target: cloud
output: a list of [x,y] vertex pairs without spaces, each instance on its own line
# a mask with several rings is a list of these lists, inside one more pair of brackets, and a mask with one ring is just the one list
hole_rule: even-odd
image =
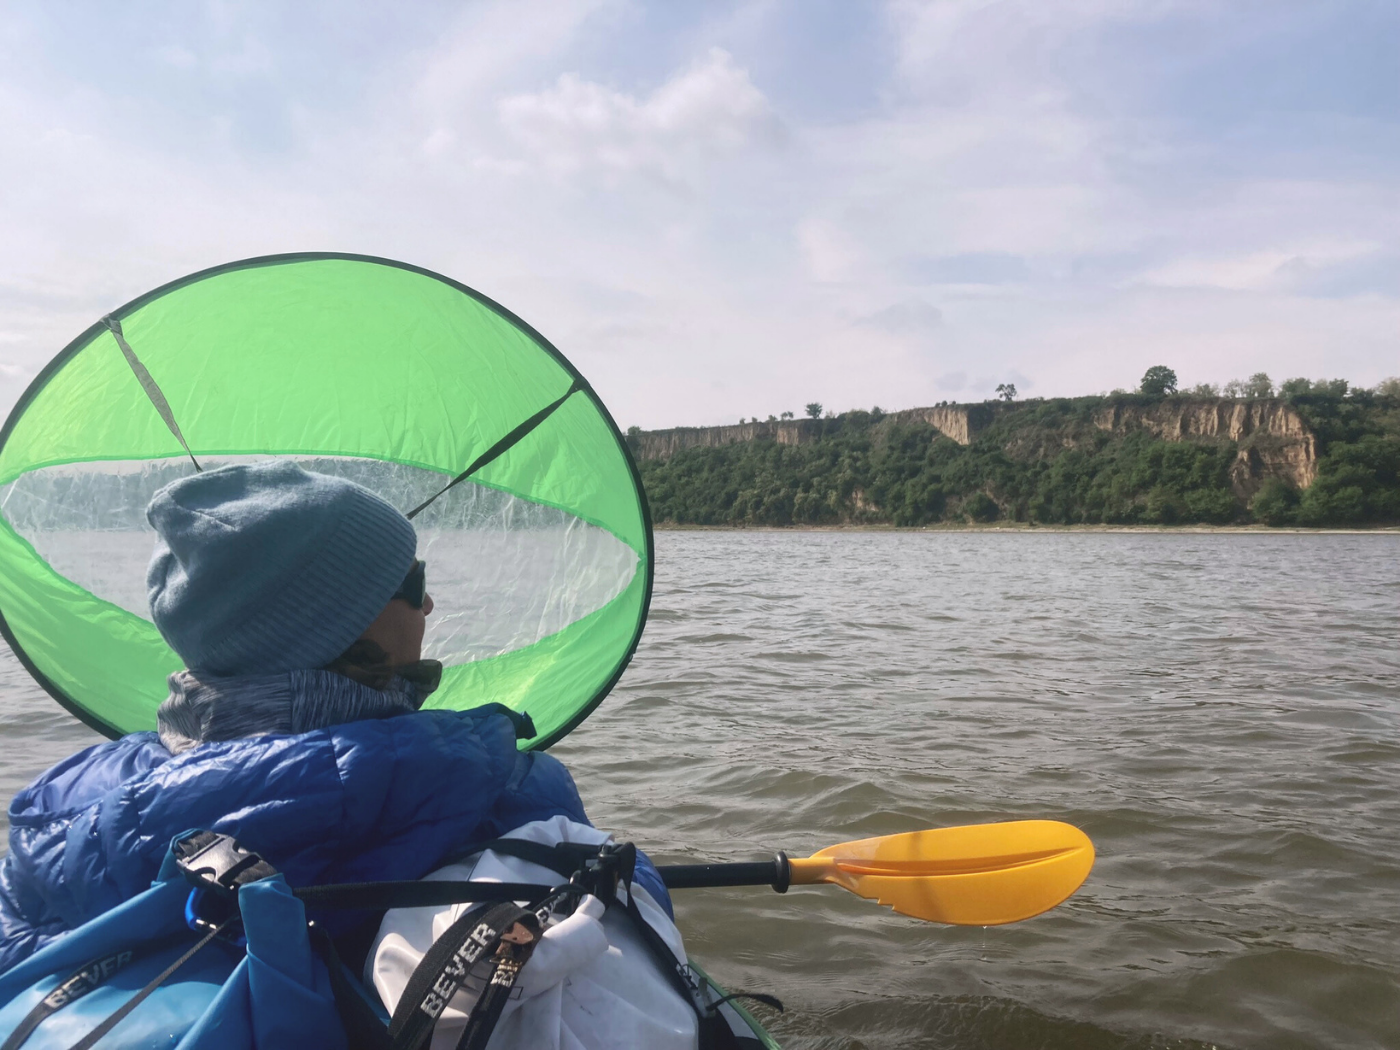
[[971,252],[954,255],[916,259],[909,264],[909,270],[919,279],[935,284],[982,284],[993,285],[1013,283],[1026,280],[1030,275],[1030,269],[1024,257],[1005,252]]
[[936,386],[939,390],[954,393],[964,390],[968,384],[968,377],[965,371],[953,371],[938,376],[934,381]]
[[[547,75],[589,22],[607,7],[606,0],[483,0],[469,5],[451,5],[461,9],[453,23],[440,27],[434,39],[393,57],[394,66],[386,84],[394,94],[384,100],[391,120],[402,120],[407,116],[431,130],[472,125],[479,116],[491,110],[505,86],[518,80]],[[408,82],[406,94],[399,78]]]
[[1382,296],[1394,299],[1400,292],[1400,252],[1379,249],[1358,257],[1322,264],[1303,259],[1286,265],[1284,276],[1289,289],[1300,295],[1325,298],[1345,298],[1359,296]]
[[[990,394],[998,381],[1056,396],[1133,385],[1148,365],[1166,362],[1188,383],[1251,374],[1342,374],[1367,385],[1392,372],[1400,306],[1399,238],[1391,77],[1377,42],[1367,63],[1344,58],[1359,39],[1388,40],[1375,3],[1281,4],[1258,33],[1260,7],[1193,0],[1011,0],[870,5],[680,5],[651,0],[421,0],[411,18],[361,0],[264,6],[155,3],[166,14],[158,29],[97,6],[78,18],[59,5],[31,5],[0,21],[0,219],[0,351],[29,375],[103,312],[181,274],[231,259],[279,251],[341,249],[409,260],[475,286],[539,327],[584,373],[620,419],[646,426],[694,424],[792,409],[804,403],[905,405]],[[0,372],[0,403],[16,395],[24,377]]]
[[715,47],[706,57],[668,80],[645,99],[626,94],[569,73],[562,74],[550,90],[506,97],[497,104],[501,123],[518,142],[550,168],[567,173],[592,170],[613,174],[645,173],[670,182],[682,182],[697,166],[755,143],[774,143],[782,131],[765,97],[728,53]]
[[155,58],[178,69],[185,70],[193,69],[198,63],[198,58],[195,53],[188,48],[178,44],[171,44],[158,48],[155,52]]
[[910,299],[889,306],[883,309],[859,318],[854,323],[859,326],[876,328],[898,335],[917,335],[926,334],[941,327],[943,323],[943,312],[923,299]]
[[1211,258],[1187,258],[1179,259],[1143,274],[1142,280],[1144,284],[1170,288],[1214,288],[1233,291],[1251,291],[1266,290],[1277,285],[1280,272],[1300,257],[1288,252],[1268,251],[1241,255]]
[[1003,381],[1008,382],[1014,385],[1018,388],[1018,392],[1023,395],[1025,391],[1032,389],[1035,385],[1032,379],[1016,369],[1012,368],[1005,372]]
[[871,269],[871,260],[858,235],[853,236],[842,224],[813,215],[800,221],[795,231],[797,243],[808,275],[818,282],[839,282]]
[[1339,243],[1318,245],[1293,250],[1275,249],[1236,255],[1180,258],[1142,274],[1141,280],[1144,284],[1167,288],[1201,288],[1248,292],[1287,291],[1312,282],[1338,267],[1381,254],[1380,246],[1373,244]]

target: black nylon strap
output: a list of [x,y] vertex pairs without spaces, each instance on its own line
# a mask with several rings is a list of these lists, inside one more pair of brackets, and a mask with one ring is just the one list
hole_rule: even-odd
[[531,956],[541,936],[536,926],[534,940],[524,944],[512,944],[507,957],[501,958],[498,950],[489,982],[473,1008],[455,1050],[485,1050],[518,979],[520,972]]
[[[686,966],[674,954],[664,940],[642,915],[636,902],[632,882],[636,855],[632,852],[626,868],[619,873],[627,898],[624,911],[673,989],[695,1010],[700,1026],[701,1046],[709,1050],[739,1050],[739,1045],[731,1029],[717,1010],[717,1005],[708,1002]],[[578,866],[574,858],[586,860],[599,855],[599,847],[568,843],[551,846],[515,839],[499,839],[479,847],[507,854],[564,873],[564,865]]]
[[418,1050],[430,1037],[440,1015],[471,974],[474,967],[497,949],[502,934],[522,919],[538,926],[534,914],[512,903],[502,903],[487,907],[473,908],[463,915],[436,940],[412,973],[395,1010],[388,1029],[388,1037],[396,1050]]
[[349,1050],[393,1050],[386,1026],[365,1000],[355,989],[348,978],[332,938],[313,921],[307,927],[313,943],[328,971],[336,1007],[346,1033]]
[[72,1046],[69,1050],[89,1050],[167,980],[228,927],[240,919],[239,915],[235,913],[213,928],[201,939],[98,1025],[84,1037]]
[[309,907],[327,910],[383,910],[435,906],[470,902],[535,901],[550,893],[555,887],[539,884],[474,881],[426,881],[413,881],[331,884],[301,888],[293,891],[293,895]]
[[[731,1028],[718,1011],[718,1003],[709,1002],[685,964],[678,960],[664,940],[642,915],[636,903],[632,880],[636,854],[632,851],[619,875],[626,892],[627,902],[623,909],[669,983],[682,999],[691,1005],[697,1016],[700,1030],[700,1046],[706,1050],[739,1050],[739,1044]],[[578,871],[585,861],[599,856],[600,847],[574,843],[543,844],[524,840],[504,838],[485,843],[473,850],[492,850],[566,874]],[[612,903],[621,905],[615,896]]]
[[[469,971],[500,944],[500,933],[522,919],[533,922],[535,915],[510,902],[488,908],[484,903],[466,913],[436,940],[412,973],[387,1031],[347,982],[344,993],[333,984],[339,1011],[348,1032],[362,1028],[374,1033],[359,1043],[352,1038],[351,1050],[420,1050],[430,1037],[442,1010],[470,976]],[[387,908],[433,906],[471,901],[540,901],[574,889],[574,885],[557,888],[532,884],[473,882],[417,882],[346,884],[304,888],[293,892],[308,905],[330,908]],[[696,1011],[702,1050],[742,1050],[742,1045],[718,1007],[736,997],[754,998],[782,1010],[782,1003],[770,996],[737,994],[713,1000],[638,909],[632,886],[635,850],[623,848],[617,875],[626,891],[626,907],[614,896],[673,988]],[[533,950],[533,944],[515,952],[511,965],[496,965],[469,1018],[456,1050],[484,1050],[509,998],[520,969]],[[520,839],[500,839],[473,846],[468,856],[490,850],[542,866],[567,878],[586,875],[585,866],[603,854],[599,846],[574,843],[543,844]]]
[[555,872],[567,879],[580,869],[584,863],[598,855],[600,847],[596,845],[562,842],[551,845],[520,839],[501,838],[471,847],[470,853],[463,856],[473,855],[489,850],[534,864]]
[[513,429],[478,457],[467,468],[436,493],[405,515],[411,520],[443,494],[503,454],[537,427],[582,387],[580,381],[576,379],[562,396],[534,414]]
[[699,1045],[706,1050],[741,1050],[738,1041],[729,1025],[713,1003],[708,1002],[697,981],[692,978],[690,969],[677,958],[665,941],[645,919],[638,907],[629,877],[625,884],[627,892],[626,913],[668,981],[686,1002],[690,1003],[698,1018],[699,1030]]
[[0,1050],[17,1050],[29,1037],[42,1021],[60,1009],[82,998],[132,963],[143,957],[171,944],[188,939],[184,935],[153,944],[112,953],[87,962],[46,995],[19,1023],[0,1046]]
[[731,1001],[746,999],[761,1003],[781,1013],[785,1013],[785,1007],[782,1001],[777,997],[766,993],[737,992],[727,994],[716,999],[710,1004],[713,1009]]
[[177,423],[167,400],[153,378],[125,339],[120,321],[109,314],[101,320],[113,335],[119,347],[145,393],[170,431],[188,455],[197,471],[203,470],[191,451]]

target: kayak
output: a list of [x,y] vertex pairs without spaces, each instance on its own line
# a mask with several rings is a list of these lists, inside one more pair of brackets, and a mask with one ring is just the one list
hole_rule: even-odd
[[689,961],[690,967],[714,1000],[725,1000],[719,1008],[729,1022],[742,1050],[781,1050],[780,1046],[755,1017],[736,999],[727,999],[729,993],[712,979],[692,957]]

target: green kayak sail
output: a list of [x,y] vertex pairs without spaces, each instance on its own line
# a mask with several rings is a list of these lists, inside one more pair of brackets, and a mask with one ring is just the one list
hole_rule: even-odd
[[414,519],[435,605],[424,653],[445,663],[442,685],[425,706],[463,709],[497,701],[531,715],[538,734],[521,746],[546,748],[580,723],[611,689],[630,657],[644,627],[654,574],[651,523],[636,467],[612,418],[579,372],[540,334],[487,297],[436,273],[380,258],[319,253],[259,257],[196,273],[144,295],[91,326],[52,360],[23,395],[0,433],[0,631],[38,682],[75,715],[110,736],[154,727],[167,676],[182,666],[150,620],[143,577],[155,536],[143,517],[145,504],[159,486],[198,469],[271,457],[291,457],[309,469],[355,479],[408,513],[426,503]]

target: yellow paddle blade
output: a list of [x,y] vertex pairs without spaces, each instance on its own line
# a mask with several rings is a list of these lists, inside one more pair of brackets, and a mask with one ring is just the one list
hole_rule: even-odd
[[1081,830],[1063,822],[1034,820],[934,829],[852,841],[829,847],[805,859],[791,859],[791,884],[833,883],[911,917],[955,925],[996,925],[1018,921],[1040,914],[1067,899],[1085,881],[1096,855],[1091,841]]

